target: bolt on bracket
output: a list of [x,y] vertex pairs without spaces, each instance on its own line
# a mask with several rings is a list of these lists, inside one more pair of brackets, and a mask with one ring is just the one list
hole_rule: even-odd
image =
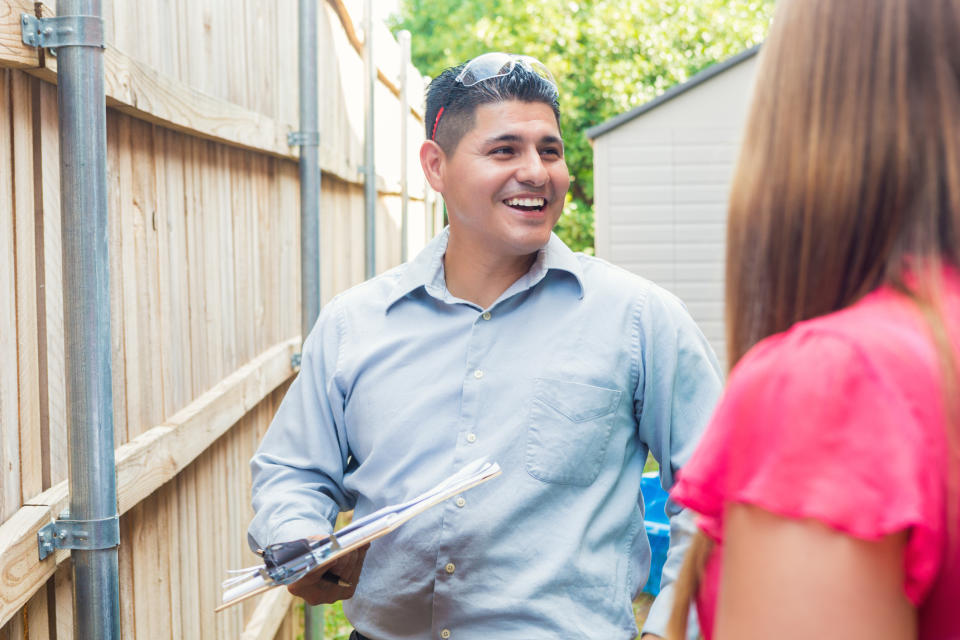
[[97,520],[69,520],[69,513],[63,512],[60,519],[50,522],[37,532],[39,559],[42,560],[59,549],[95,550],[102,549],[107,549],[119,546],[120,541],[119,524],[119,516],[115,515],[111,517]]
[[24,13],[21,17],[21,24],[22,40],[27,46],[54,49],[67,46],[82,46],[104,48],[103,19],[96,16],[69,16],[40,18]]
[[289,146],[319,146],[320,142],[320,136],[319,132],[310,132],[297,131],[293,132],[289,132],[287,136],[287,142]]

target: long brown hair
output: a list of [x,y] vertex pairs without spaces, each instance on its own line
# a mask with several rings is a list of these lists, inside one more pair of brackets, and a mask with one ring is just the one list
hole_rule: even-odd
[[[728,361],[731,367],[756,343],[801,321],[847,307],[878,286],[888,285],[910,296],[921,310],[941,356],[948,424],[957,424],[957,370],[940,298],[940,266],[960,264],[960,3],[955,0],[779,0],[769,36],[759,58],[757,83],[729,201],[726,265],[726,312]],[[687,570],[678,581],[671,637],[682,638],[687,608],[700,572]],[[951,451],[958,449],[956,428],[949,429]],[[707,540],[698,534],[698,552],[703,556]],[[956,478],[952,476],[950,496],[958,495]]]

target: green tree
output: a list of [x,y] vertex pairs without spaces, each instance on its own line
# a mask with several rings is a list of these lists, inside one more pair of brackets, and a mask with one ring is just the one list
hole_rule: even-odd
[[394,33],[404,28],[412,33],[412,62],[424,74],[432,77],[448,67],[488,51],[509,51],[531,55],[543,61],[558,79],[561,98],[562,126],[572,181],[568,201],[557,228],[558,235],[573,249],[593,252],[593,154],[585,129],[648,101],[706,67],[763,41],[772,14],[773,0],[527,0],[520,2],[501,0],[402,0],[399,12],[389,21]]

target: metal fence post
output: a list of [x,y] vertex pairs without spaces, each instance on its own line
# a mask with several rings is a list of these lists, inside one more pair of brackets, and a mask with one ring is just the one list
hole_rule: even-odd
[[363,21],[364,41],[364,58],[366,75],[365,90],[365,132],[364,136],[365,210],[365,278],[372,278],[376,272],[376,217],[377,195],[375,161],[374,102],[375,84],[377,77],[377,68],[373,56],[373,15],[372,0],[365,0]]
[[[301,282],[301,336],[304,341],[318,318],[320,306],[320,257],[319,224],[321,177],[318,158],[319,136],[318,114],[317,45],[317,0],[298,0],[298,81],[300,129],[297,140],[299,146]],[[305,625],[304,640],[323,640],[323,606],[304,604]]]
[[[112,524],[117,519],[117,505],[112,394],[106,156],[106,126],[103,55],[102,45],[84,43],[57,47],[63,265],[67,420],[70,448],[69,466],[70,520]],[[116,545],[106,548],[72,550],[74,625],[76,638],[120,639],[118,556]],[[81,18],[93,26],[99,22],[102,42],[101,0],[57,0],[57,18]]]
[[409,156],[408,141],[409,108],[408,99],[408,78],[407,71],[410,64],[410,57],[411,35],[409,31],[403,30],[398,33],[398,42],[401,49],[400,94],[400,110],[401,120],[400,124],[401,158],[400,170],[401,174],[401,261],[406,262],[408,258],[408,245],[409,223],[408,219],[409,199],[408,170],[408,160]]

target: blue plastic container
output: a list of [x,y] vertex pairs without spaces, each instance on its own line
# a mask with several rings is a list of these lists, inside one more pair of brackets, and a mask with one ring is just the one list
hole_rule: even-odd
[[669,521],[665,512],[665,506],[668,494],[660,487],[659,472],[649,472],[644,474],[641,483],[641,490],[645,507],[645,527],[651,550],[651,565],[648,579],[642,591],[655,595],[659,594],[661,575],[669,545]]

